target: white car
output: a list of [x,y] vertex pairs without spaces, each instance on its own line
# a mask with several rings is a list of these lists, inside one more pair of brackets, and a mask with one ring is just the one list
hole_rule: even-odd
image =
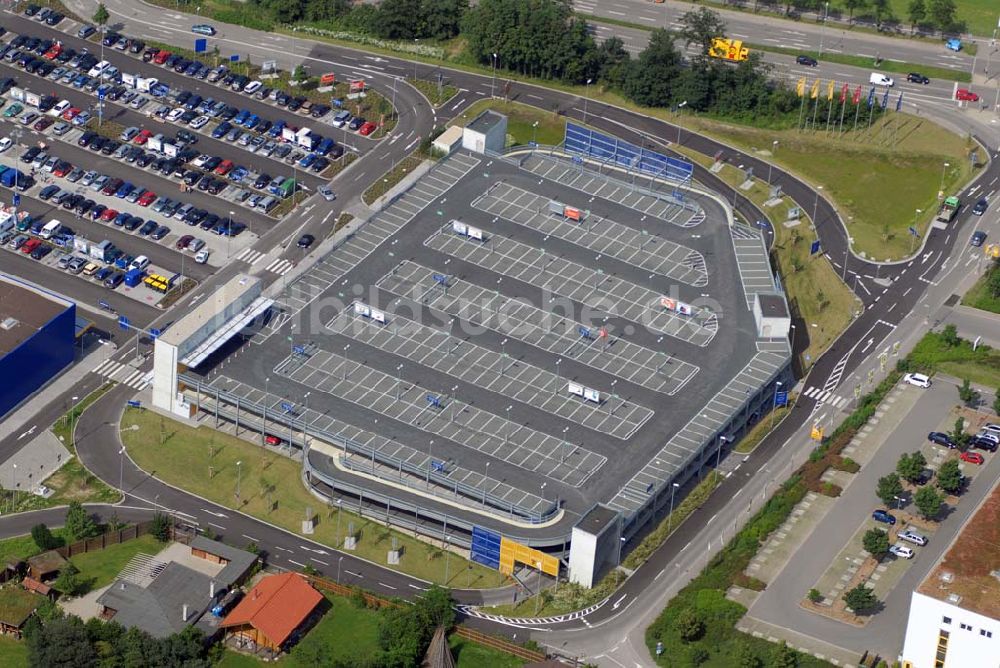
[[71,103],[67,100],[62,100],[52,107],[47,113],[49,116],[56,117],[61,117],[64,112],[71,107]]
[[924,388],[929,388],[931,385],[931,379],[926,375],[918,373],[908,373],[904,375],[903,381],[914,386]]
[[920,546],[923,546],[927,544],[927,538],[921,534],[911,529],[906,529],[898,534],[898,538],[902,539]]
[[247,84],[243,91],[244,94],[251,95],[257,92],[262,86],[262,82],[258,80],[254,80]]
[[204,115],[193,118],[189,125],[192,129],[199,129],[205,126],[210,120],[208,116]]
[[207,162],[211,159],[211,156],[206,154],[201,154],[196,158],[192,161],[192,165],[197,168],[200,168]]
[[913,557],[915,553],[911,548],[898,544],[891,546],[889,551],[897,557],[905,559],[909,559]]
[[13,145],[13,141],[8,137],[0,138],[0,153],[1,153],[7,150]]
[[204,264],[207,262],[210,255],[210,250],[204,249],[197,252],[194,259],[196,263],[200,264]]
[[325,185],[320,185],[317,190],[322,197],[327,201],[333,201],[336,199],[336,195],[329,186]]
[[183,107],[177,107],[170,112],[167,116],[167,119],[172,122],[176,122],[186,111]]

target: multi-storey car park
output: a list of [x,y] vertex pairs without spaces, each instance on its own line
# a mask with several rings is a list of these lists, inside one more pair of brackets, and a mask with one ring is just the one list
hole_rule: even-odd
[[[751,423],[783,396],[790,383],[789,315],[759,228],[736,220],[722,199],[691,181],[691,165],[570,124],[560,147],[503,153],[507,119],[488,111],[466,127],[461,148],[452,152],[307,270],[264,291],[254,278],[238,276],[156,340],[154,403],[176,412],[229,421],[303,458],[304,480],[321,499],[471,550],[472,558],[509,572],[519,563],[554,574],[563,560],[571,580],[590,586],[640,528],[673,505],[675,488],[718,461]],[[260,325],[238,343],[226,342],[256,319]],[[217,365],[240,344],[238,363]]]

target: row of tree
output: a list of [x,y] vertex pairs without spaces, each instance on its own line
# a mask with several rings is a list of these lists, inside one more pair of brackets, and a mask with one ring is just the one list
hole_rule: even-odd
[[[900,19],[893,14],[891,0],[812,0],[729,0],[732,2],[757,9],[762,6],[781,9],[787,14],[797,11],[817,12],[820,16],[827,12],[831,15],[846,14],[850,23],[857,17],[868,17],[878,24]],[[907,17],[913,26],[922,25],[945,31],[961,31],[964,27],[958,20],[956,4],[953,0],[909,0],[907,7]]]
[[382,38],[396,40],[425,39],[446,40],[458,35],[460,22],[468,6],[468,0],[383,0],[379,4],[365,3],[353,3],[347,0],[252,0],[252,4],[273,21],[284,24],[293,24],[303,22],[331,28],[349,30]]

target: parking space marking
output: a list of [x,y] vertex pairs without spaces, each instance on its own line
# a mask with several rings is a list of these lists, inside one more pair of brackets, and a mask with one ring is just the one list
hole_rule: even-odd
[[[514,465],[575,487],[581,486],[605,464],[607,458],[575,444],[549,435],[449,397],[443,392],[413,384],[405,388],[399,379],[339,355],[318,348],[304,361],[288,357],[275,367],[274,371],[304,385],[340,398],[427,432],[446,438],[455,443],[495,457]],[[440,402],[437,407],[427,399],[432,395]]]
[[671,185],[671,191],[654,195],[640,193],[633,188],[623,187],[623,181],[610,178],[572,163],[563,162],[555,158],[535,152],[519,164],[525,170],[584,193],[589,197],[597,197],[626,206],[646,215],[655,217],[683,228],[690,228],[696,226],[705,220],[705,213],[697,204],[677,198]]
[[700,346],[708,346],[718,331],[718,315],[704,308],[693,308],[690,317],[660,307],[661,294],[636,284],[546,252],[542,249],[496,234],[491,236],[488,243],[444,233],[438,230],[424,242],[425,246],[480,267],[550,291],[591,307],[600,307],[612,315],[620,316],[654,331]]
[[471,203],[472,207],[547,235],[551,235],[624,262],[693,286],[701,287],[708,284],[708,274],[705,259],[700,252],[667,240],[644,229],[638,230],[591,213],[581,222],[572,222],[560,215],[548,213],[550,199],[501,181],[493,184],[486,192]]
[[325,325],[337,333],[405,358],[482,388],[512,398],[525,404],[620,439],[627,439],[653,416],[653,411],[611,394],[604,388],[597,388],[602,394],[602,402],[595,403],[567,392],[567,380],[531,364],[510,357],[395,314],[386,326],[357,315],[349,309],[341,312]]
[[376,283],[380,289],[415,301],[433,309],[487,328],[545,351],[577,362],[654,391],[673,396],[698,373],[699,368],[665,352],[655,351],[633,343],[613,334],[601,341],[597,337],[583,338],[580,333],[583,323],[559,316],[519,300],[508,299],[496,292],[458,279],[450,279],[448,292],[436,289],[433,270],[413,262],[405,261]]

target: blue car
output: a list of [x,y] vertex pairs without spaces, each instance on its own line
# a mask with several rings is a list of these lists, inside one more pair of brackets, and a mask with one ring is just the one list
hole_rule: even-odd
[[166,96],[169,92],[169,88],[166,84],[158,83],[151,87],[149,92],[153,96],[158,98]]
[[286,125],[284,120],[279,119],[273,125],[268,132],[268,135],[273,138],[280,137],[283,129]]
[[124,226],[125,223],[132,215],[126,212],[122,212],[117,215],[113,221],[114,225],[119,227]]
[[248,169],[242,166],[238,166],[231,171],[228,176],[231,181],[235,183],[242,183],[243,181],[249,173]]
[[325,156],[329,154],[335,144],[334,140],[328,138],[324,138],[320,143],[316,149],[316,153],[320,155]]
[[895,525],[896,521],[896,517],[891,514],[885,510],[881,509],[876,509],[872,514],[873,519],[880,522],[886,523],[890,525]]
[[252,114],[247,110],[241,110],[233,120],[233,123],[236,125],[242,126],[250,116]]
[[245,122],[244,125],[247,129],[252,130],[258,126],[261,122],[261,118],[256,114],[252,114]]
[[305,156],[299,161],[299,167],[304,168],[308,168],[317,160],[318,156],[314,153],[310,153]]
[[80,74],[72,81],[72,86],[78,89],[82,88],[87,83],[90,81],[90,77],[84,74]]
[[224,121],[218,125],[213,130],[211,134],[212,138],[216,139],[220,139],[223,137],[233,129],[233,126],[228,122]]
[[951,38],[946,41],[945,45],[947,49],[957,52],[962,49],[962,44],[961,39],[957,38]]
[[116,198],[123,199],[135,190],[135,186],[129,182],[125,182],[119,188],[116,193]]
[[101,267],[98,271],[94,273],[94,279],[100,282],[104,281],[115,271],[109,267]]

